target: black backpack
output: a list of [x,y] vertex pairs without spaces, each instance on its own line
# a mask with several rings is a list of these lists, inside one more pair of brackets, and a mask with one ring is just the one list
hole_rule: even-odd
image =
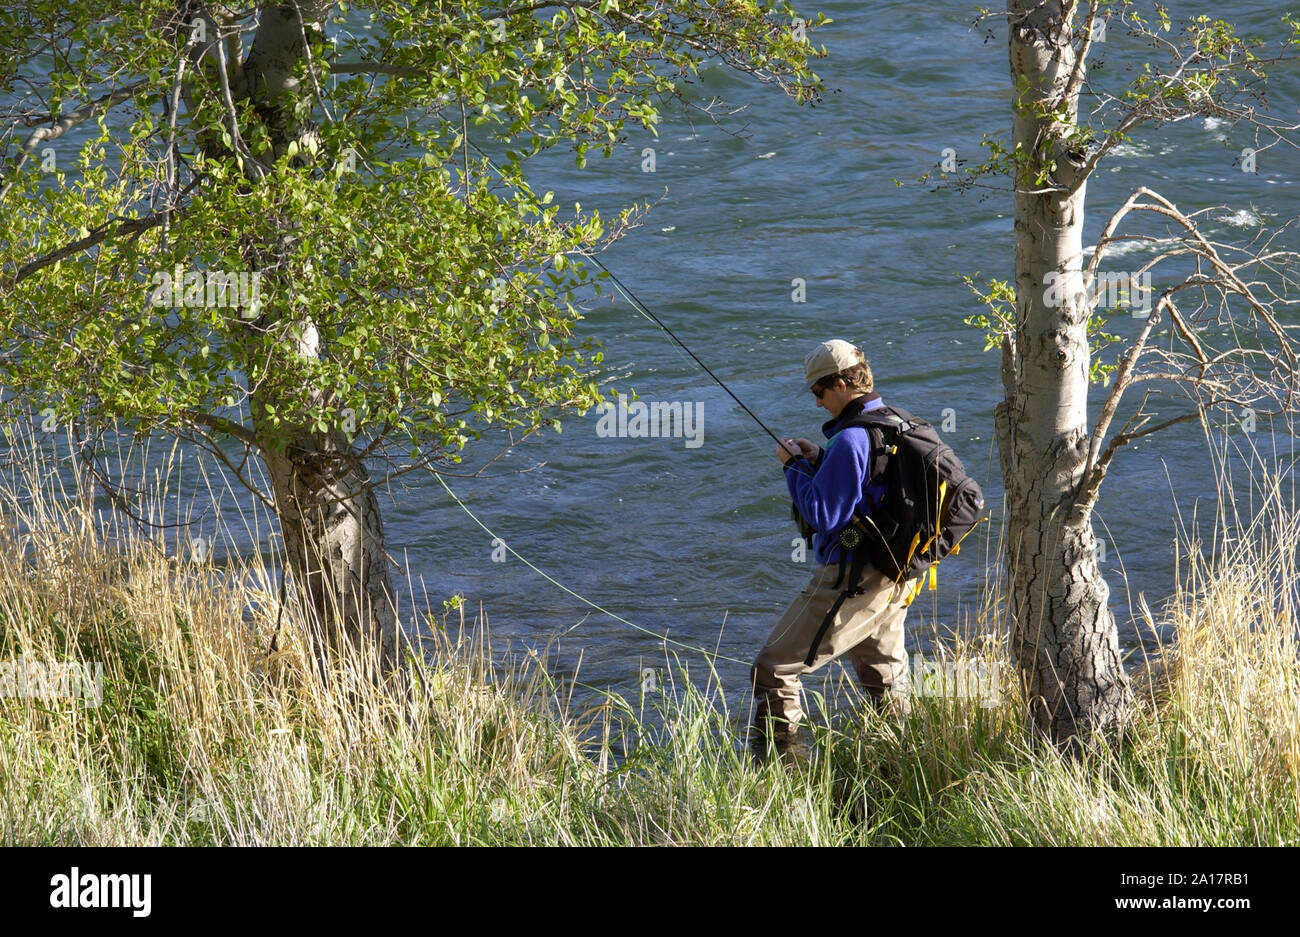
[[[899,584],[921,576],[907,599],[908,605],[919,592],[927,572],[931,589],[935,588],[937,564],[948,555],[958,553],[961,541],[983,518],[984,499],[979,485],[968,476],[960,460],[929,423],[900,408],[883,405],[851,417],[837,431],[859,426],[871,435],[871,463],[868,468],[869,483],[884,483],[884,494],[866,518],[856,513],[836,534],[841,548],[839,573],[833,587],[839,587],[849,569],[848,582],[821,625],[804,663],[811,667],[819,645],[845,598],[862,594],[861,581],[868,563]],[[803,533],[809,530],[796,513]]]

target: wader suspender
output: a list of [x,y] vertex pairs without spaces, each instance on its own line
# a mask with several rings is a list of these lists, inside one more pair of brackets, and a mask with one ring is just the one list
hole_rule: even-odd
[[[814,637],[804,663],[811,667],[821,642],[835,619],[837,613],[846,599],[862,595],[865,591],[860,584],[864,568],[868,561],[863,552],[844,546],[845,533],[851,530],[859,536],[852,541],[854,548],[862,542],[861,534],[866,530],[867,523],[855,512],[840,533],[840,554],[837,577],[832,588],[838,588],[844,580],[847,565],[850,579],[827,613]],[[886,446],[882,430],[874,426],[864,427],[870,438],[872,456],[868,470],[868,485],[883,475],[889,455],[896,451],[896,446]],[[891,431],[899,431],[905,422],[892,413],[886,412],[879,414],[892,422]],[[852,553],[852,563],[846,563],[846,553]],[[877,412],[888,408],[883,406],[869,412]]]
[[[811,666],[821,642],[834,620],[841,606],[847,598],[862,595],[865,590],[858,584],[866,563],[865,558],[859,557],[858,551],[853,551],[853,560],[849,568],[850,572],[849,585],[840,593],[827,613],[814,637],[805,661],[805,666]],[[832,588],[839,587],[844,578],[846,568],[845,549],[841,546],[837,577]],[[851,522],[862,523],[859,517],[855,514]]]

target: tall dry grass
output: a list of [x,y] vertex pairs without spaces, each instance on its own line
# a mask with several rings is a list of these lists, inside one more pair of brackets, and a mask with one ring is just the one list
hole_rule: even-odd
[[[673,660],[673,678],[647,697],[605,692],[596,703],[574,707],[571,682],[549,674],[544,655],[493,654],[480,628],[435,614],[428,643],[411,656],[403,679],[381,686],[361,677],[356,661],[337,660],[327,682],[315,676],[300,622],[279,602],[274,553],[195,558],[175,528],[132,525],[87,497],[77,463],[57,465],[35,444],[15,447],[7,482],[0,486],[0,661],[89,661],[103,664],[103,700],[97,708],[73,699],[0,698],[0,841],[9,844],[642,844],[1172,844],[1295,843],[1300,825],[1300,670],[1297,666],[1295,598],[1298,515],[1276,487],[1249,518],[1220,517],[1227,542],[1181,544],[1181,590],[1147,622],[1178,639],[1135,671],[1135,701],[1124,732],[1071,761],[1026,740],[1016,686],[1004,681],[997,701],[920,695],[902,727],[849,699],[813,697],[817,758],[754,768],[743,745],[745,688],[724,688],[706,659]],[[215,488],[200,480],[179,505],[170,479],[180,457],[174,450],[148,463],[160,466],[130,507],[157,525],[211,505]],[[984,660],[1011,672],[995,628],[951,645],[951,662]],[[251,542],[265,542],[267,519],[233,518]],[[204,521],[219,540],[229,519],[208,515]]]

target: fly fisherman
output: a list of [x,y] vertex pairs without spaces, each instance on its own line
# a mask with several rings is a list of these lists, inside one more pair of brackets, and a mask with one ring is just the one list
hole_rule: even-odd
[[824,449],[803,438],[784,440],[777,448],[793,504],[805,530],[811,527],[818,566],[804,591],[791,602],[762,647],[750,671],[756,709],[752,741],[758,758],[765,756],[769,737],[783,752],[796,740],[802,715],[800,677],[845,654],[877,710],[889,707],[902,718],[911,710],[907,698],[908,656],[905,650],[903,623],[916,579],[897,584],[868,562],[854,584],[839,534],[855,515],[868,518],[885,491],[881,482],[869,483],[872,452],[868,431],[844,425],[858,414],[884,405],[873,389],[873,375],[862,351],[845,341],[833,340],[817,346],[804,360],[806,384],[831,417],[821,428],[828,441]]

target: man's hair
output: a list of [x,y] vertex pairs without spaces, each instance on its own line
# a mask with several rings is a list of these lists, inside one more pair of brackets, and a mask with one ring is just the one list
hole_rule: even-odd
[[824,377],[818,380],[815,386],[819,389],[828,388],[838,380],[842,380],[849,389],[861,393],[871,393],[874,388],[874,380],[870,365],[864,357],[861,363],[852,367]]

